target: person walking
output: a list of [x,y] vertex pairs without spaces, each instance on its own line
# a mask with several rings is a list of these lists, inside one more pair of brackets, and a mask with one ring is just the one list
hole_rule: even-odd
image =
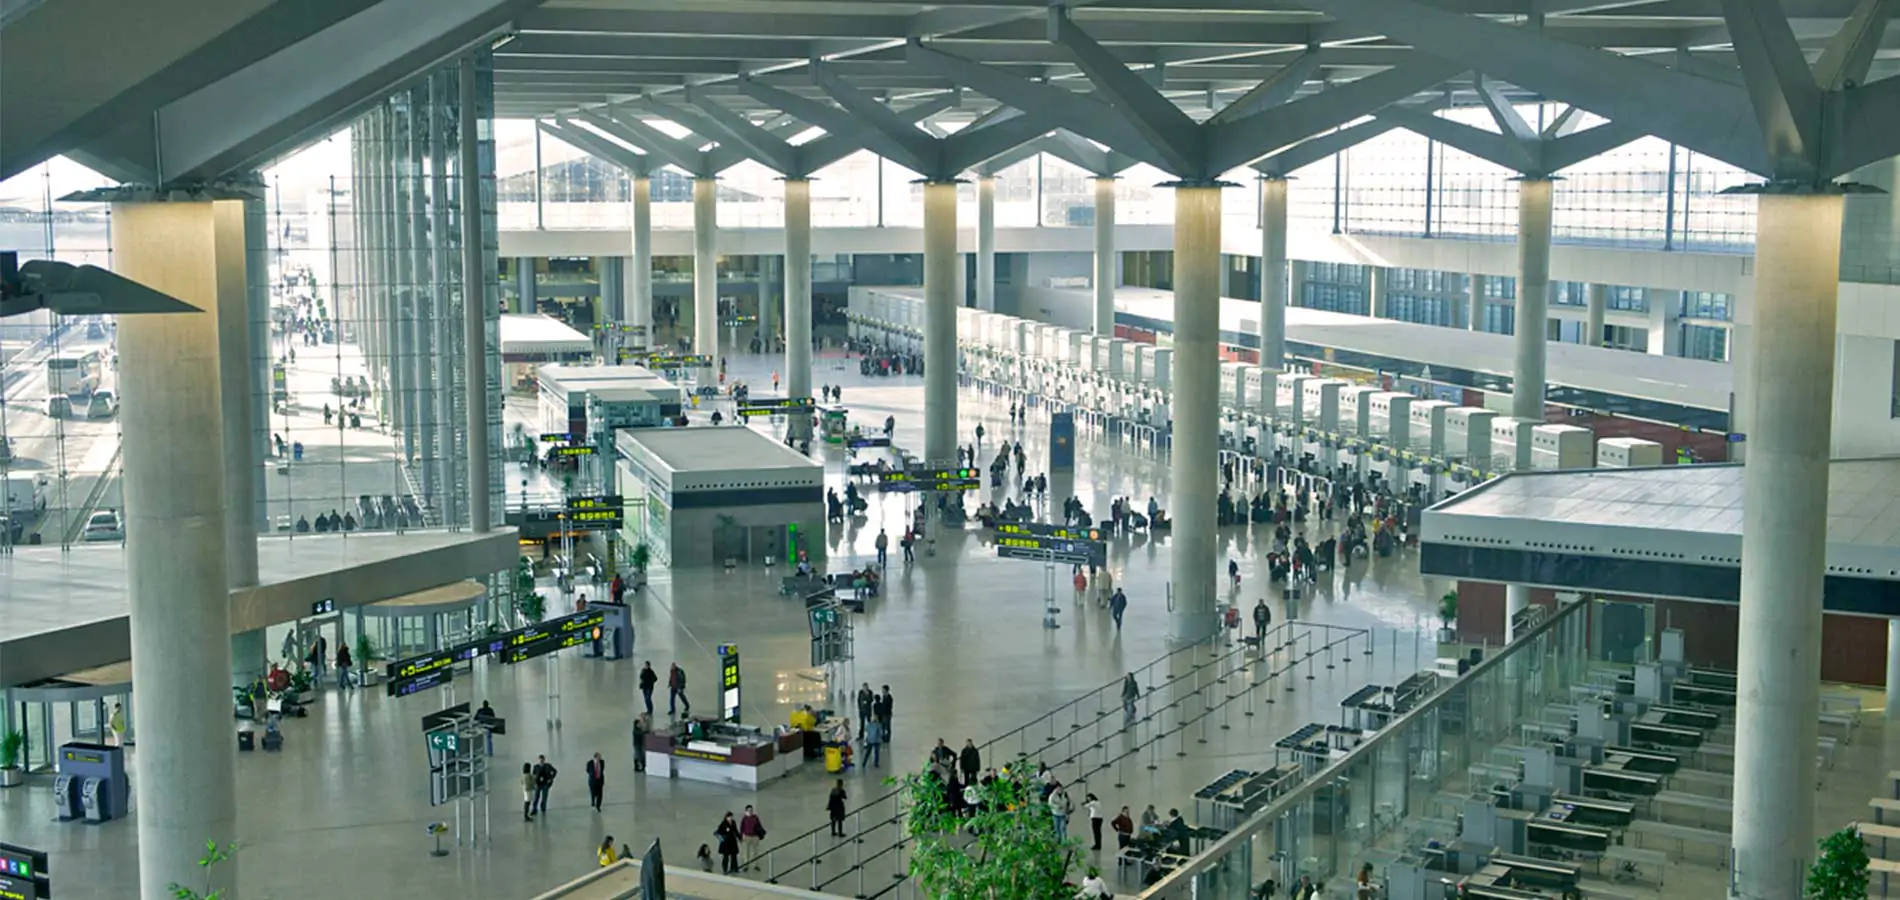
[[326,667],[328,659],[328,647],[327,640],[320,632],[315,638],[306,657],[306,662],[312,670],[313,679],[320,683],[326,673]]
[[537,762],[533,768],[533,812],[542,813],[548,811],[547,798],[558,772],[556,768],[546,760],[545,754],[537,757]]
[[844,823],[848,796],[842,779],[837,779],[833,788],[829,793],[827,804],[827,811],[829,816],[831,837],[845,837]]
[[1092,850],[1100,851],[1102,847],[1103,819],[1101,809],[1101,803],[1098,797],[1091,792],[1085,795],[1084,807],[1090,822],[1090,829],[1092,837]]
[[531,763],[524,762],[522,768],[521,784],[522,788],[524,821],[533,821],[533,805],[536,792],[536,780]]
[[335,660],[335,667],[337,671],[337,681],[339,690],[348,690],[354,687],[351,676],[352,657],[347,644],[339,647]]
[[485,699],[472,716],[476,724],[483,726],[485,749],[486,755],[493,756],[493,730],[498,717],[489,701]]
[[914,563],[915,559],[914,554],[915,535],[912,529],[907,528],[901,537],[900,544],[904,563],[909,564]]
[[1057,782],[1049,797],[1049,802],[1054,822],[1057,839],[1066,839],[1068,823],[1074,807],[1073,802],[1065,786]]
[[752,805],[746,805],[739,827],[744,850],[744,864],[747,869],[756,869],[756,862],[761,844],[766,835],[766,830]]
[[1117,631],[1121,629],[1124,615],[1127,607],[1127,599],[1124,592],[1118,587],[1110,598],[1109,603],[1109,609]]
[[122,704],[115,702],[108,721],[108,726],[110,737],[110,742],[113,746],[124,747],[127,728],[126,718]]
[[683,708],[686,715],[690,717],[690,704],[686,695],[686,674],[676,661],[670,669],[667,683],[669,691],[668,699],[669,707],[669,716],[674,716],[677,708]]
[[1141,689],[1133,673],[1131,672],[1126,675],[1122,688],[1122,702],[1125,716],[1124,721],[1124,727],[1132,727],[1136,720],[1137,703],[1141,694]]
[[626,588],[625,582],[621,575],[616,574],[610,585],[610,595],[614,604],[618,605],[623,604],[623,600]]
[[606,770],[604,761],[597,751],[585,765],[585,772],[590,801],[595,812],[600,812],[603,799]]
[[963,774],[963,780],[965,784],[974,784],[977,780],[981,767],[981,759],[980,752],[974,743],[972,739],[966,738],[966,746],[960,751],[959,766]]
[[739,852],[740,836],[737,823],[732,812],[727,811],[715,830],[722,874],[736,874],[739,870]]
[[643,696],[646,715],[651,716],[653,712],[652,694],[658,680],[658,675],[652,670],[651,661],[646,661],[639,675],[638,685]]
[[1256,643],[1260,650],[1265,651],[1264,640],[1265,634],[1271,623],[1271,612],[1265,600],[1261,597],[1252,611],[1252,616],[1255,629]]
[[633,770],[637,773],[644,772],[646,768],[644,745],[648,730],[648,718],[644,715],[634,717],[632,728],[633,758]]
[[864,768],[881,768],[881,754],[880,749],[884,741],[884,727],[882,723],[874,718],[864,726],[863,743],[865,749],[864,760]]
[[889,539],[885,530],[881,528],[874,542],[877,559],[877,564],[880,569],[886,568]]

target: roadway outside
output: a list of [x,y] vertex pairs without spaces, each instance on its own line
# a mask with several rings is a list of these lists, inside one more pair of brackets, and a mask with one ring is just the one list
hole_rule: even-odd
[[0,407],[0,431],[12,453],[0,455],[0,473],[10,485],[9,512],[19,517],[22,541],[56,544],[78,542],[88,516],[96,509],[115,509],[120,501],[118,482],[120,442],[116,411],[91,419],[85,394],[64,401],[67,409],[49,409],[50,389],[48,361],[56,355],[98,354],[97,391],[118,396],[112,328],[96,318],[73,320],[41,340],[28,344],[0,366],[0,383],[5,385]]

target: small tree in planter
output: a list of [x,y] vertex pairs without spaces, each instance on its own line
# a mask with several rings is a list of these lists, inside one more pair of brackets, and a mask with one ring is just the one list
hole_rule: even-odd
[[1869,859],[1863,839],[1855,826],[1850,826],[1823,838],[1819,843],[1821,853],[1809,869],[1805,895],[1812,900],[1859,900],[1868,896],[1869,884]]
[[920,895],[948,900],[1069,900],[1076,892],[1064,882],[1080,844],[1056,833],[1050,806],[1041,800],[1039,787],[1014,770],[983,789],[983,800],[974,815],[958,816],[951,812],[943,783],[927,770],[901,779],[907,800],[906,827],[916,846],[909,867],[909,876],[918,882]]
[[375,643],[366,631],[358,634],[353,652],[355,665],[360,684],[367,687],[374,683],[375,668],[373,664],[378,658]]
[[0,787],[10,787],[19,785],[23,779],[23,772],[20,763],[20,757],[24,746],[25,738],[24,734],[17,730],[10,730],[0,734]]
[[196,863],[202,872],[205,888],[204,892],[174,882],[167,886],[175,900],[221,900],[225,895],[224,889],[212,889],[214,871],[219,864],[232,858],[240,848],[239,844],[233,843],[220,847],[215,840],[207,840],[205,852]]
[[644,586],[647,580],[647,572],[651,562],[651,548],[646,542],[642,541],[635,545],[629,554],[629,563],[634,572],[632,587],[637,588]]
[[1456,590],[1449,590],[1440,598],[1439,613],[1441,621],[1441,629],[1439,639],[1441,643],[1448,643],[1456,640],[1455,624],[1458,616],[1459,598]]
[[517,597],[516,606],[518,613],[530,623],[538,623],[544,620],[546,609],[546,596],[538,592],[530,592]]

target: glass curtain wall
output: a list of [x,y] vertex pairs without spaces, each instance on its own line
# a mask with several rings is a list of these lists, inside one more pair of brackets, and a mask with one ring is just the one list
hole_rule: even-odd
[[[40,311],[0,320],[0,479],[5,481],[10,502],[0,509],[0,545],[10,542],[65,545],[86,540],[117,542],[123,538],[123,528],[86,528],[94,513],[108,513],[119,508],[119,431],[116,414],[116,350],[111,316],[59,316]],[[20,263],[42,258],[110,268],[109,205],[59,201],[72,192],[112,186],[112,180],[64,158],[56,158],[0,183],[0,249],[17,251]]]
[[[485,391],[492,478],[486,489],[495,521],[502,511],[500,472],[501,417],[494,142],[488,126],[493,94],[485,60],[480,67],[478,134],[461,134],[457,65],[436,70],[386,98],[359,118],[343,137],[348,158],[302,156],[266,173],[271,192],[270,412],[262,427],[271,458],[267,504],[271,530],[292,536],[337,527],[349,532],[468,526],[467,352],[464,327],[466,303],[481,305],[489,376]],[[481,183],[482,294],[471,298],[463,294],[461,180],[467,176]],[[460,169],[462,140],[476,140],[481,167],[471,174]]]

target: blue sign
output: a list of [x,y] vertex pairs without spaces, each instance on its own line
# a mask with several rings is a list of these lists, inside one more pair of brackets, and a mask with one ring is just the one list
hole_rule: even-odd
[[1055,471],[1070,471],[1074,470],[1075,452],[1075,427],[1072,413],[1060,412],[1051,415],[1050,426],[1050,470]]

